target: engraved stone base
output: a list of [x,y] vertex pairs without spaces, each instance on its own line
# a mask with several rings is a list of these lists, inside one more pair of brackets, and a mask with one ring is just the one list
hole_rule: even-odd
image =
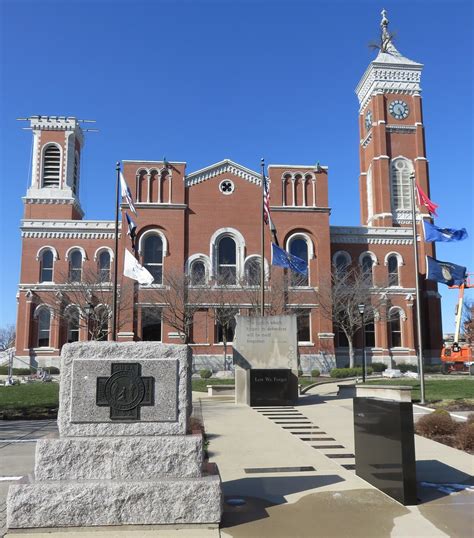
[[154,481],[83,481],[79,482],[59,481],[37,482],[33,484],[10,486],[7,507],[7,525],[9,529],[53,527],[85,527],[119,525],[150,525],[191,523],[218,524],[221,518],[222,500],[219,476],[207,476],[200,478],[178,479],[162,479]]
[[186,436],[125,437],[113,438],[73,438],[38,440],[36,448],[35,480],[97,480],[101,479],[148,480],[163,477],[201,477],[202,457],[202,435],[188,435]]

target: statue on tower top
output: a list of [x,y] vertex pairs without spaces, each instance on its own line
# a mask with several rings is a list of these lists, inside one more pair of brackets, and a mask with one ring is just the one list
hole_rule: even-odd
[[394,35],[388,31],[388,27],[389,21],[387,17],[387,12],[384,8],[381,12],[382,18],[380,25],[381,27],[381,35],[379,49],[380,47],[381,52],[388,53],[394,53],[398,52],[394,46],[392,42]]

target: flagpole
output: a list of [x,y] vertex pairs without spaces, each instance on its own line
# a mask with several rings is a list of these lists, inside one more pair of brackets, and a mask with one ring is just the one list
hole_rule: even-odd
[[117,341],[117,301],[118,279],[118,227],[120,190],[120,162],[116,162],[116,169],[117,174],[116,181],[116,189],[115,212],[115,225],[114,258],[114,280],[113,285],[112,330],[112,340]]
[[416,205],[416,184],[415,173],[413,172],[410,176],[412,180],[411,190],[412,206],[412,220],[413,236],[414,250],[415,272],[416,298],[417,335],[418,345],[418,370],[420,381],[420,402],[423,406],[425,403],[425,386],[424,373],[423,350],[422,340],[421,317],[421,298],[419,282],[418,244],[417,239]]
[[264,218],[265,210],[264,206],[265,200],[265,165],[264,158],[261,159],[262,181],[261,211],[261,269],[260,277],[261,283],[261,304],[260,311],[262,318],[265,314],[265,274],[264,259],[265,261],[264,252],[264,229],[265,225]]

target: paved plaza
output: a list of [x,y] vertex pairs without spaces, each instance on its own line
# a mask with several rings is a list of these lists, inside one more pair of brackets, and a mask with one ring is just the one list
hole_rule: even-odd
[[[452,537],[466,538],[471,536],[474,523],[474,491],[464,488],[474,486],[473,475],[474,458],[468,454],[420,437],[416,436],[417,470],[419,505],[406,507],[388,497],[354,474],[354,442],[352,420],[352,400],[338,398],[336,383],[314,388],[293,407],[254,409],[241,405],[236,406],[230,397],[208,398],[204,393],[192,393],[196,412],[202,415],[210,442],[209,451],[211,460],[217,463],[222,477],[225,502],[221,537],[291,538],[319,536],[332,537]],[[55,421],[0,422],[0,490],[2,497],[2,517],[4,522],[4,502],[8,487],[18,477],[33,473],[35,439],[58,435]],[[179,531],[124,530],[119,531],[75,532],[76,537],[97,536],[205,536],[199,532],[183,529]]]

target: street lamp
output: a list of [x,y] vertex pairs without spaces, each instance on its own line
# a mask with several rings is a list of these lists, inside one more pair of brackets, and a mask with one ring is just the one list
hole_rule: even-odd
[[365,383],[366,379],[366,346],[365,329],[364,316],[365,308],[365,304],[362,303],[358,305],[358,309],[361,316],[362,331],[363,339],[363,348],[362,369],[362,373],[363,383]]

